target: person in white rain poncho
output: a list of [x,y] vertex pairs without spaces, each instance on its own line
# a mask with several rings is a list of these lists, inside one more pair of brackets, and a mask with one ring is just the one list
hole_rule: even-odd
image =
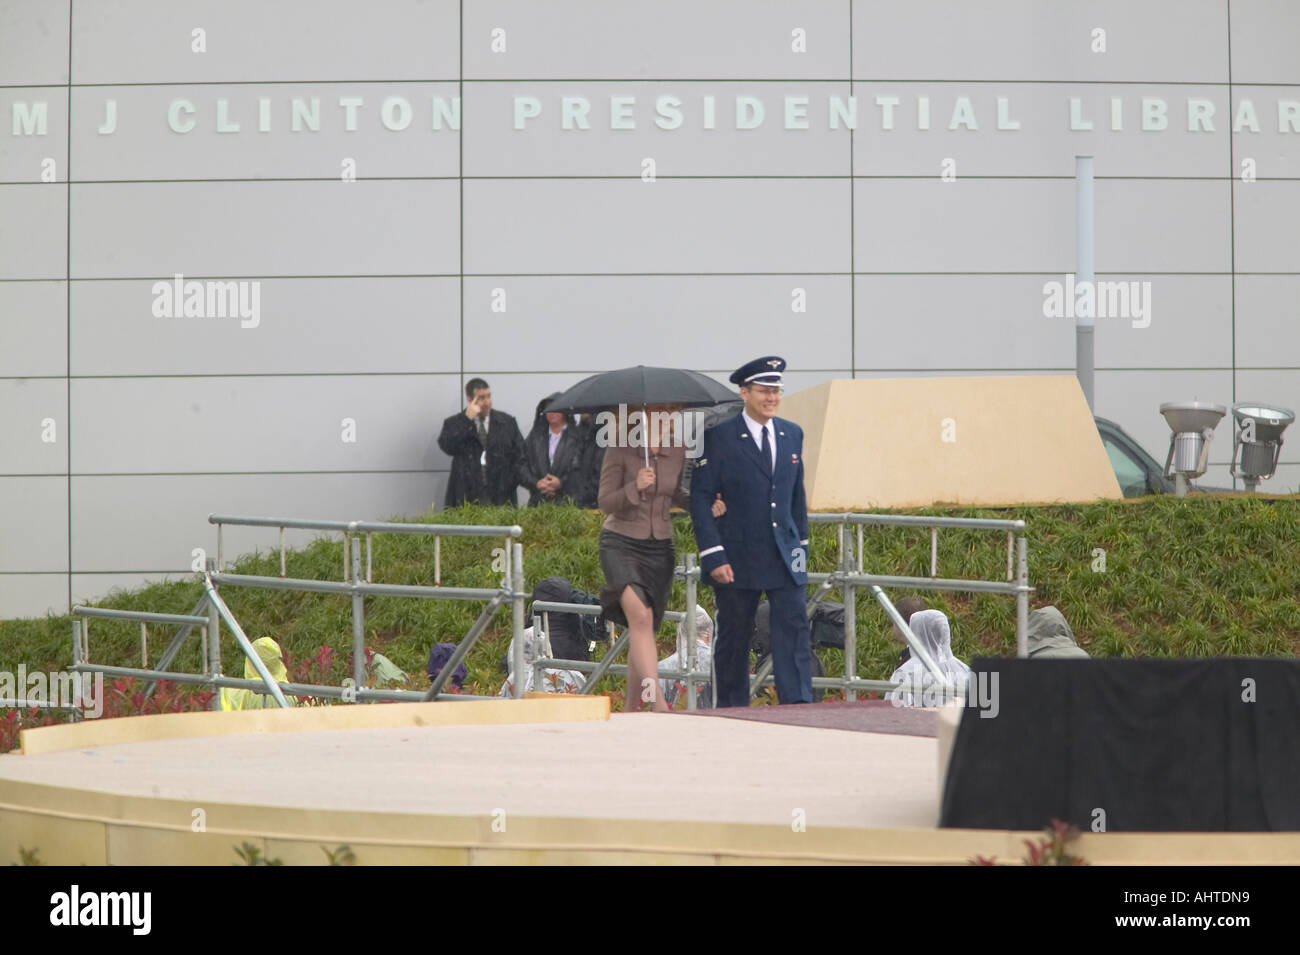
[[[537,642],[534,637],[534,629],[530,627],[523,630],[523,651],[526,680],[524,687],[524,692],[537,690],[554,693],[577,693],[581,688],[585,678],[580,672],[574,670],[547,668],[543,671],[543,683],[541,687],[535,686],[533,662],[536,658]],[[512,669],[498,695],[502,697],[513,697],[515,674]],[[541,650],[543,656],[547,658],[552,656],[548,640],[543,639]],[[512,638],[506,660],[514,662],[514,642]]]
[[954,656],[951,649],[951,637],[948,619],[943,612],[931,609],[915,612],[908,621],[910,629],[953,686],[946,692],[915,654],[891,674],[890,681],[901,685],[887,694],[886,698],[897,706],[938,706],[950,701],[964,699],[971,671],[968,666]]
[[[697,652],[696,671],[711,672],[711,647],[714,627],[712,619],[704,609],[697,604],[695,611]],[[678,621],[677,632],[677,651],[660,662],[660,668],[669,670],[676,669],[686,670],[688,661],[687,648],[687,620]],[[685,694],[687,682],[683,679],[661,679],[660,684],[664,698],[671,707],[679,694]],[[712,703],[712,684],[697,684],[697,704],[699,708],[710,708]]]

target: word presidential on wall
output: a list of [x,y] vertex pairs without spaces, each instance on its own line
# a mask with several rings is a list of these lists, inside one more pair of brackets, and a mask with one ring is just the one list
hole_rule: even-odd
[[[885,132],[899,128],[1016,131],[1025,129],[1011,96],[957,96],[937,102],[927,95],[879,94],[865,98],[849,95],[722,96],[701,94],[684,97],[666,93],[655,97],[562,95],[545,99],[530,95],[513,95],[510,114],[496,117],[518,131],[545,124],[576,132],[594,129],[628,130],[651,126],[668,132],[689,125],[707,130],[726,128],[748,130],[774,124],[788,130],[812,129],[815,122],[831,129],[855,130],[868,123]],[[393,132],[417,127],[440,132],[461,130],[461,98],[431,95],[422,101],[392,95],[376,101],[361,95],[340,95],[327,102],[320,97],[214,97],[207,101],[173,98],[160,118],[175,133],[186,134],[205,127],[222,134],[320,131],[323,124],[351,132],[378,126]],[[1081,97],[1066,97],[1059,117],[1070,131],[1139,129],[1147,133],[1179,128],[1192,132],[1217,132],[1227,127],[1213,100],[1202,97],[1111,96],[1101,111]],[[1300,133],[1300,99],[1276,98],[1260,102],[1244,97],[1237,99],[1231,120],[1231,131],[1259,133],[1268,125],[1280,133]],[[49,101],[36,99],[12,102],[10,132],[14,136],[45,136],[50,126]],[[118,100],[105,97],[97,119],[96,133],[110,136],[118,130]]]

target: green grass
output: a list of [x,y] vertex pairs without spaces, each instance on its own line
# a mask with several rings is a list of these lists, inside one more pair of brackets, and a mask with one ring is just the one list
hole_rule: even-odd
[[[1030,606],[1056,604],[1071,624],[1081,645],[1095,656],[1295,656],[1300,646],[1300,501],[1294,498],[1157,497],[1131,501],[1059,506],[988,509],[921,509],[906,513],[971,517],[1024,518],[1028,523],[1030,580],[1036,591]],[[522,524],[526,581],[561,575],[591,593],[601,586],[597,539],[602,516],[566,505],[527,509],[469,507],[410,518],[434,523]],[[351,648],[350,598],[226,587],[221,591],[250,638],[273,635],[293,658],[302,659],[327,644],[345,659]],[[460,640],[482,607],[478,603],[375,597],[365,603],[366,642],[412,674],[422,674],[431,643]],[[957,656],[1013,655],[1015,642],[1015,603],[1006,596],[931,593],[921,595],[950,616]],[[70,616],[0,622],[0,669],[60,669],[71,663]],[[945,529],[939,535],[939,576],[1005,579],[1005,534]],[[891,574],[928,575],[929,531],[869,527],[863,530],[868,569]],[[422,536],[375,536],[374,580],[393,583],[431,584],[433,576],[433,540]],[[449,586],[496,587],[502,574],[493,568],[493,550],[504,542],[486,538],[443,538],[443,583]],[[868,678],[888,678],[898,653],[883,612],[868,596],[858,595],[858,675]],[[130,591],[115,591],[96,603],[103,607],[189,613],[202,592],[196,579],[189,577]],[[509,609],[503,608],[468,660],[467,692],[493,696],[505,677],[499,665],[509,641]],[[89,652],[96,663],[140,666],[139,625],[93,621]],[[338,580],[342,574],[341,543],[321,538],[288,556],[288,576]],[[268,551],[239,558],[235,572],[279,576],[274,530],[267,532]],[[813,534],[812,570],[834,569],[834,527],[816,525]],[[223,626],[222,658],[228,674],[239,675],[240,654]],[[200,670],[198,640],[192,638],[176,662],[181,670]],[[688,520],[678,517],[675,526],[678,554],[695,550]],[[170,635],[164,627],[150,629],[150,661],[155,664]],[[674,649],[671,625],[660,630],[661,655]],[[842,673],[842,655],[826,652],[828,674]],[[669,607],[683,609],[684,586],[675,583]],[[1097,548],[1105,550],[1105,572],[1093,571]],[[702,587],[701,601],[712,614],[712,592]],[[612,678],[602,689],[622,690]]]

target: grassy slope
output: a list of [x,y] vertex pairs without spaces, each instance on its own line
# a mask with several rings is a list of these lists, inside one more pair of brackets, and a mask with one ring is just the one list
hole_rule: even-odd
[[[1300,649],[1300,500],[1196,497],[1183,500],[1161,496],[1132,501],[1049,507],[922,510],[908,513],[1027,519],[1031,584],[1038,588],[1030,606],[1054,603],[1070,621],[1081,644],[1097,656],[1295,655]],[[535,509],[465,508],[417,518],[448,523],[520,523],[524,529],[525,574],[529,585],[546,576],[566,576],[579,588],[594,592],[602,584],[596,543],[601,515],[572,508],[547,506]],[[351,645],[350,601],[347,597],[226,588],[222,592],[250,638],[275,635],[292,658],[306,658],[326,644],[339,651],[334,675],[340,677]],[[479,604],[381,597],[366,600],[366,642],[412,673],[422,672],[432,642],[459,640],[481,608]],[[927,600],[953,617],[954,649],[959,657],[1014,654],[1014,600],[992,595],[928,594]],[[71,663],[70,618],[63,616],[0,622],[0,669],[56,669]],[[1005,538],[993,532],[943,531],[939,538],[939,575],[999,579],[1005,577]],[[930,535],[922,530],[866,528],[868,567],[884,573],[927,575]],[[433,540],[409,536],[376,537],[373,579],[390,583],[430,584],[433,576]],[[491,568],[495,540],[446,538],[443,542],[443,584],[491,588],[501,576]],[[874,600],[859,599],[858,673],[871,679],[888,677],[898,649]],[[108,595],[98,606],[182,613],[191,610],[201,591],[193,578]],[[469,659],[468,692],[494,695],[504,678],[499,666],[508,642],[509,609],[503,609]],[[97,621],[92,625],[91,656],[96,662],[139,666],[139,627]],[[342,564],[340,543],[322,539],[288,556],[288,576],[339,579]],[[814,529],[812,570],[832,570],[835,555],[832,526]],[[278,576],[278,552],[241,557],[236,572]],[[237,674],[239,655],[232,638],[224,636],[222,654],[227,673]],[[688,521],[677,519],[678,555],[694,547]],[[150,634],[150,659],[155,662],[170,636],[160,628]],[[182,669],[199,669],[196,638],[177,661]],[[843,672],[839,653],[824,654],[829,674]],[[670,626],[659,634],[663,654],[674,647]],[[1093,571],[1097,547],[1105,550],[1105,572]],[[669,606],[682,609],[683,587],[677,584]],[[704,587],[701,602],[712,612],[711,593]]]

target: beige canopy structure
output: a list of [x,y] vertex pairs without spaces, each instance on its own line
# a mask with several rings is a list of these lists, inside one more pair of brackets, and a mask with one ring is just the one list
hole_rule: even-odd
[[833,380],[784,398],[779,414],[804,428],[805,471],[809,510],[834,511],[916,507],[940,504],[979,506],[1072,502],[1123,498],[1081,388],[1073,376],[993,376]]

